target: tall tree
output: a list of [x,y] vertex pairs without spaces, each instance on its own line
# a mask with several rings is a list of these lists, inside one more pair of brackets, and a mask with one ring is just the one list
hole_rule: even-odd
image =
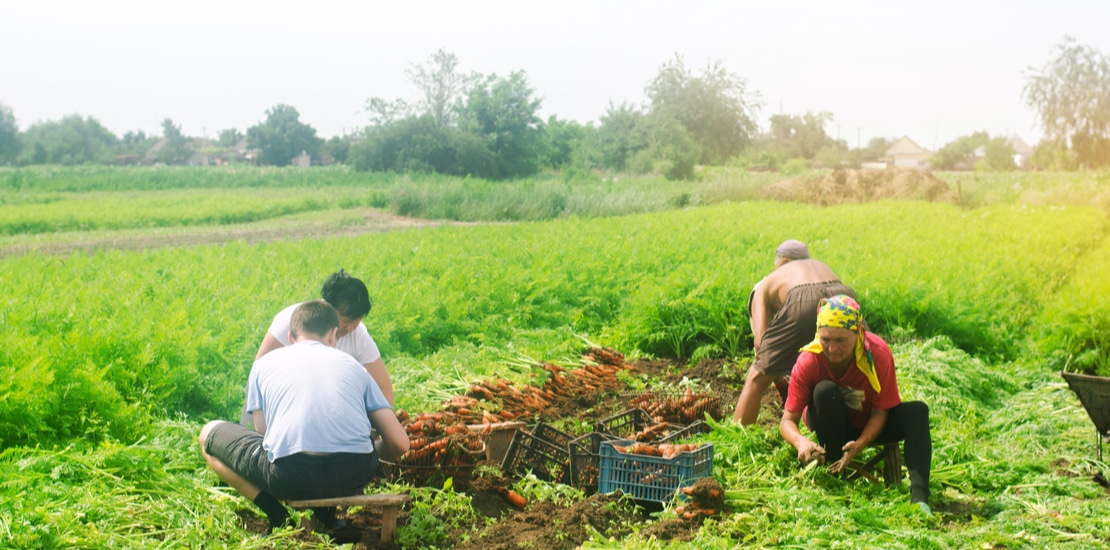
[[[1011,170],[1016,168],[1013,158],[1014,150],[1003,137],[990,138],[989,134],[983,130],[966,136],[962,136],[946,144],[931,156],[929,160],[932,168],[942,170],[973,167],[977,170]],[[976,152],[979,148],[983,148],[982,156],[977,157]]]
[[625,170],[631,158],[639,152],[647,148],[649,144],[646,126],[646,115],[640,108],[623,101],[620,105],[610,103],[605,112],[600,118],[600,124],[593,149],[597,151],[601,165],[617,171]]
[[60,121],[47,121],[32,125],[21,136],[22,144],[21,163],[40,164],[81,164],[92,163],[109,164],[114,162],[118,139],[114,134],[92,117],[82,118],[79,114],[64,116]]
[[419,89],[422,96],[417,106],[421,112],[431,115],[437,126],[444,127],[454,124],[457,104],[463,97],[471,83],[476,79],[476,75],[467,75],[458,71],[458,60],[454,54],[441,49],[430,56],[426,65],[411,64],[406,74],[411,83]]
[[260,149],[259,160],[264,164],[283,166],[287,165],[303,151],[312,156],[318,156],[323,140],[316,135],[316,130],[310,126],[299,121],[299,113],[293,106],[279,104],[266,111],[267,117],[266,121],[251,127],[247,131],[247,139],[249,147]]
[[187,137],[182,133],[180,125],[174,123],[171,118],[165,118],[161,124],[165,142],[157,153],[157,157],[160,162],[167,164],[183,164],[188,161],[189,157],[194,153]]
[[528,175],[537,172],[543,150],[541,127],[542,121],[536,114],[543,101],[533,96],[534,90],[529,84],[524,71],[515,71],[506,79],[491,74],[472,87],[468,93],[465,105],[461,113],[459,127],[464,130],[476,134],[496,157],[500,174],[505,177]]
[[687,68],[679,55],[661,67],[659,73],[648,85],[646,89],[653,113],[673,118],[685,128],[701,148],[703,162],[710,163],[724,161],[740,152],[751,139],[757,128],[752,114],[759,107],[754,96],[747,92],[746,80],[726,70],[719,61],[709,62],[699,76]]
[[814,113],[808,112],[801,116],[777,114],[770,117],[770,136],[772,148],[779,152],[785,154],[785,158],[802,158],[813,160],[820,151],[826,147],[839,145],[836,141],[825,132],[825,125],[833,120],[833,114],[826,112]]
[[20,151],[20,145],[18,125],[12,110],[4,104],[0,102],[0,164],[6,164],[13,163]]
[[240,131],[235,128],[228,128],[220,131],[218,134],[218,142],[221,147],[231,147],[239,143],[245,136]]
[[1069,36],[1056,46],[1055,53],[1040,70],[1030,68],[1024,92],[1025,102],[1038,111],[1044,132],[1058,143],[1070,146],[1080,164],[1091,167],[1110,165],[1110,57],[1089,46],[1078,44],[1075,39]]

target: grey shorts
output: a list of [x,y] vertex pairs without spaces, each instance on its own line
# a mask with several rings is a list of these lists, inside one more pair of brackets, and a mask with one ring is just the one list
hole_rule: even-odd
[[360,494],[377,474],[379,462],[376,453],[333,453],[320,455],[296,454],[280,458],[271,463],[263,446],[263,435],[251,429],[229,422],[221,422],[212,427],[207,437],[205,451],[222,462],[233,471],[257,487],[281,500],[295,500],[329,498]]
[[854,291],[839,281],[830,281],[798,285],[790,290],[781,309],[776,312],[762,337],[757,355],[752,366],[764,375],[777,377],[790,375],[799,354],[799,349],[812,341],[816,335],[817,308],[821,299],[841,294],[856,298]]

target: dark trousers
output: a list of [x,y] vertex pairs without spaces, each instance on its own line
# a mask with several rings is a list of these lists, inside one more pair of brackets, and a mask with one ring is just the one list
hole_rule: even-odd
[[[904,402],[888,410],[888,416],[883,429],[873,443],[880,444],[904,441],[904,460],[910,478],[911,502],[927,502],[929,494],[929,474],[931,465],[932,449],[927,405],[921,401]],[[855,427],[850,420],[840,388],[833,381],[825,380],[815,386],[806,417],[807,424],[816,432],[819,442],[825,448],[827,464],[841,460],[843,454],[842,447],[849,441],[855,440],[862,434],[862,429]]]

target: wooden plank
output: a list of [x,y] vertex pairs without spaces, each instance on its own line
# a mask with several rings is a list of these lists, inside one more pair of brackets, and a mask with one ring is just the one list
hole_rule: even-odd
[[[310,508],[344,506],[373,506],[382,508],[381,532],[381,542],[391,542],[395,534],[399,511],[399,507],[410,500],[409,495],[393,494],[377,494],[375,495],[356,495],[332,498],[291,501],[286,502],[290,507],[300,510]],[[314,523],[309,518],[303,518],[302,527],[309,531],[314,529]]]
[[356,495],[323,499],[318,499],[291,501],[287,502],[289,506],[295,509],[303,509],[316,507],[339,506],[399,506],[407,503],[410,499],[409,495],[391,494],[378,494],[374,495]]

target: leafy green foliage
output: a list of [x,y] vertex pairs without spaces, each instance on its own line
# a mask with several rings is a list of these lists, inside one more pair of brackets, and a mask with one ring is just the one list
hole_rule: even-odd
[[935,169],[944,170],[973,167],[977,170],[1012,170],[1016,168],[1013,160],[1014,150],[1003,137],[996,137],[992,139],[987,132],[976,132],[969,135],[960,137],[947,144],[932,155],[928,161]]
[[500,173],[496,156],[477,135],[454,128],[438,126],[429,114],[419,117],[410,117],[391,123],[367,129],[364,139],[352,145],[348,155],[348,164],[361,171],[426,172],[484,178],[497,177]]
[[296,156],[303,152],[313,157],[317,157],[324,140],[317,137],[315,129],[299,120],[299,113],[293,106],[278,104],[266,111],[266,121],[248,128],[246,136],[249,147],[260,149],[259,161],[266,165],[281,166],[289,165]]
[[720,163],[739,153],[757,131],[753,113],[758,106],[748,90],[745,79],[726,70],[719,61],[710,62],[697,76],[687,67],[681,57],[677,56],[662,66],[654,79],[647,85],[646,90],[653,115],[675,121],[688,132],[700,152],[700,161],[704,163]]
[[543,145],[541,130],[542,121],[536,115],[543,101],[536,97],[524,71],[514,71],[506,78],[491,75],[477,82],[469,88],[465,102],[460,111],[459,128],[475,135],[487,146],[496,159],[497,175],[504,177],[515,177],[531,175],[537,171]]
[[1075,371],[1110,377],[1110,278],[1105,275],[1110,272],[1110,242],[1103,238],[1101,245],[1089,253],[1081,255],[1076,271],[1059,290],[1047,302],[1039,314],[1035,324],[1038,328],[1040,353],[1049,358],[1049,364],[1053,369]]
[[1030,71],[1023,94],[1027,104],[1038,111],[1041,124],[1049,138],[1059,144],[1068,144],[1080,166],[1095,167],[1110,165],[1110,56],[1090,46],[1079,44],[1073,37],[1067,37],[1054,48],[1054,55],[1038,70]]
[[11,164],[17,157],[21,149],[21,144],[19,138],[19,131],[17,121],[10,107],[0,102],[0,165],[7,164]]
[[39,122],[28,127],[21,136],[22,152],[19,158],[20,164],[60,164],[65,165],[88,164],[109,164],[114,162],[118,138],[98,121],[92,117],[82,118],[79,114],[64,116],[60,121]]

